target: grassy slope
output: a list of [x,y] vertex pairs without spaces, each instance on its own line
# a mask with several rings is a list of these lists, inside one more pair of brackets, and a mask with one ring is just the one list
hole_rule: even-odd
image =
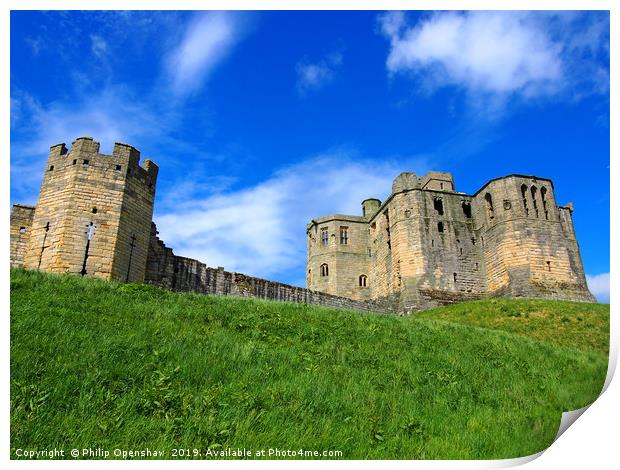
[[[11,272],[11,447],[34,448],[149,448],[154,449],[224,447],[342,450],[344,458],[509,458],[533,453],[549,446],[558,428],[561,411],[582,407],[598,397],[607,369],[608,307],[550,302],[486,301],[453,306],[406,318],[367,315],[294,304],[172,293],[153,288],[18,271]],[[517,327],[505,311],[529,312],[536,329],[530,329],[524,319]],[[565,327],[561,334],[553,334],[556,316]],[[584,329],[585,335],[570,331],[569,325]],[[545,310],[544,321],[532,313]]]

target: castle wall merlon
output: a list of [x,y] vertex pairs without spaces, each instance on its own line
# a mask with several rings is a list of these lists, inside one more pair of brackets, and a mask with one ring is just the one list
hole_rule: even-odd
[[68,153],[68,150],[65,144],[66,143],[60,143],[50,147],[49,153],[49,157],[53,157],[65,155]]
[[114,157],[126,159],[131,165],[139,166],[140,155],[140,151],[131,145],[119,142],[114,143],[113,153],[112,154]]
[[420,184],[422,189],[426,189],[448,191],[454,191],[454,184],[452,174],[448,172],[429,172],[422,178]]
[[98,154],[100,149],[100,143],[96,141],[91,137],[78,137],[72,144],[71,149],[69,153],[79,153]]
[[157,177],[159,168],[157,164],[155,164],[152,160],[148,159],[147,159],[143,161],[142,167],[154,181]]

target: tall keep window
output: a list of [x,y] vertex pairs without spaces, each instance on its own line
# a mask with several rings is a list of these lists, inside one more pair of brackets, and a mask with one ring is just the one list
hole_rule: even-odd
[[548,220],[549,213],[548,211],[546,195],[547,195],[547,190],[545,186],[541,187],[540,191],[543,207],[544,214],[546,219]]
[[529,216],[529,210],[527,200],[527,187],[524,183],[521,187],[522,201],[526,216]]
[[362,287],[367,287],[367,276],[363,274],[359,276],[359,286]]
[[327,277],[329,274],[328,269],[328,265],[324,263],[320,267],[320,275],[323,277]]
[[442,215],[444,214],[443,203],[442,199],[440,198],[433,198],[434,208],[438,215]]
[[485,200],[486,202],[489,219],[493,219],[494,217],[494,209],[493,204],[492,197],[490,193],[485,194]]
[[470,202],[466,201],[463,201],[462,204],[462,209],[464,214],[466,218],[471,218],[472,216],[471,206]]
[[321,228],[321,241],[322,245],[327,246],[328,244],[329,236],[328,232],[328,228]]
[[348,242],[348,227],[340,227],[340,244],[347,244]]
[[539,217],[539,212],[537,202],[537,190],[536,186],[532,186],[531,189],[531,193],[533,204],[534,211],[537,218]]

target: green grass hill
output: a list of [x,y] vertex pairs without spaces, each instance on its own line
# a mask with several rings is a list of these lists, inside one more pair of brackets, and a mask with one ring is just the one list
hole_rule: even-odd
[[173,293],[149,286],[11,270],[11,457],[16,449],[88,448],[165,451],[164,458],[171,458],[173,449],[222,451],[227,448],[319,451],[340,451],[342,459],[472,459],[509,458],[533,454],[549,446],[558,430],[562,411],[583,407],[597,398],[606,377],[609,336],[609,306],[540,300],[487,300],[468,302],[402,317],[367,314],[261,300]]

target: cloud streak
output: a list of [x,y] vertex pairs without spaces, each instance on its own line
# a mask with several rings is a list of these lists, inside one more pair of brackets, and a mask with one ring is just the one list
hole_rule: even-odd
[[[156,215],[155,219],[162,239],[178,254],[198,259],[212,266],[223,266],[228,269],[262,277],[304,272],[306,225],[311,219],[333,213],[361,214],[361,201],[368,197],[385,197],[395,176],[405,168],[423,172],[429,168],[425,158],[415,158],[387,160],[380,164],[359,157],[355,152],[339,150],[326,153],[280,170],[264,181],[254,186],[237,191],[197,198],[188,195],[186,203]],[[303,285],[303,279],[297,283]]]
[[188,95],[201,88],[215,69],[218,64],[226,58],[245,33],[245,29],[240,15],[226,12],[209,12],[198,14],[189,25],[180,44],[169,53],[167,61],[167,72],[171,81],[171,88],[176,95]]
[[[15,86],[11,93],[11,169],[12,195],[24,202],[33,202],[41,179],[41,172],[50,145],[62,142],[81,136],[91,136],[101,142],[103,152],[111,150],[114,142],[121,141],[133,143],[146,142],[163,147],[168,145],[190,154],[204,156],[204,152],[174,135],[188,116],[184,99],[169,99],[170,97],[185,98],[205,85],[209,77],[247,30],[247,19],[240,14],[221,12],[198,13],[182,25],[181,34],[176,34],[179,24],[179,16],[144,15],[139,12],[118,12],[105,15],[94,13],[87,17],[103,31],[97,34],[81,35],[74,32],[69,38],[61,38],[58,47],[58,55],[69,64],[74,60],[75,43],[81,40],[91,53],[85,66],[67,73],[69,93],[61,99],[43,102]],[[126,43],[126,25],[135,24],[136,40],[144,41],[147,36],[158,33],[162,38],[161,44],[154,46],[161,49],[160,62],[154,65],[154,78],[143,91],[134,86],[122,85],[115,80],[115,70],[111,63],[119,48],[127,49],[136,45]],[[56,15],[59,21],[66,21],[61,13]],[[132,48],[128,58],[136,51]]]

